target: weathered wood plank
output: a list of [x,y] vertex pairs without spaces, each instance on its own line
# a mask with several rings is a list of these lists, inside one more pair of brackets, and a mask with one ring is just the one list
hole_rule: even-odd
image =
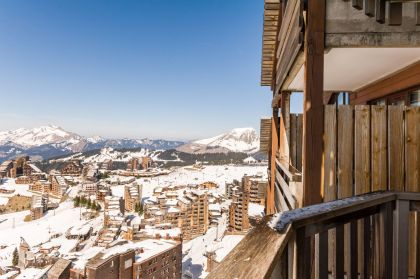
[[353,108],[352,106],[339,106],[337,111],[338,115],[337,127],[338,141],[337,151],[338,167],[337,175],[338,181],[338,190],[337,194],[339,198],[349,197],[353,195],[353,171],[354,137],[354,131]]
[[227,256],[224,261],[223,261],[206,277],[210,279],[231,278],[253,278],[258,279],[269,278],[276,265],[277,265],[283,251],[286,247],[290,236],[293,234],[291,230],[286,230],[284,234],[280,234],[266,225],[268,218],[259,225],[248,233],[245,237]]
[[388,106],[388,131],[389,169],[389,176],[388,174],[389,183],[388,183],[390,191],[404,191],[404,127],[402,124],[404,121],[404,107],[400,106]]
[[324,130],[325,128],[324,141],[324,201],[329,201],[337,199],[336,171],[336,154],[337,128],[336,105],[327,105],[325,107]]
[[387,190],[387,138],[387,120],[386,115],[387,111],[385,106],[371,106],[371,123],[372,135],[371,139],[372,155],[372,169],[371,173],[372,177],[372,191]]
[[420,25],[420,3],[416,3],[415,5],[417,6],[415,6],[416,12],[416,25]]
[[420,107],[416,107],[406,107],[406,133],[405,137],[406,153],[406,190],[414,192],[420,192]]
[[355,194],[357,195],[369,192],[371,188],[370,185],[370,107],[365,105],[359,105],[355,107]]

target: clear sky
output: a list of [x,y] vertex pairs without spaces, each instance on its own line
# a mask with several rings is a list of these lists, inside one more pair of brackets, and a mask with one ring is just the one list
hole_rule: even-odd
[[259,87],[263,12],[263,0],[38,0],[1,0],[0,8],[0,130],[23,127],[30,128],[40,125],[54,124],[85,136],[99,135],[112,138],[126,137],[141,138],[193,139],[213,136],[236,127],[250,127],[259,128],[259,118],[270,114],[270,103],[271,95],[268,88]]

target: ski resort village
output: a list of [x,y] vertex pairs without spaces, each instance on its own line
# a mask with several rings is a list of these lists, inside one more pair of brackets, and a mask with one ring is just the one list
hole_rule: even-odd
[[[0,278],[147,278],[205,278],[263,217],[267,183],[266,161],[258,159],[259,136],[251,129],[236,129],[229,133],[212,138],[190,143],[181,143],[177,149],[169,149],[173,146],[167,143],[156,150],[138,146],[102,146],[98,149],[71,151],[51,157],[40,152],[35,156],[18,154],[6,157],[17,149],[26,150],[48,145],[65,147],[76,142],[74,135],[54,126],[47,126],[34,129],[3,132],[2,146],[14,145],[4,154],[0,169]],[[28,142],[35,142],[40,133],[48,141],[27,147],[22,140],[26,137]],[[203,160],[206,156],[215,161],[211,162]],[[185,162],[186,155],[194,163]],[[220,161],[215,154],[224,154]]]

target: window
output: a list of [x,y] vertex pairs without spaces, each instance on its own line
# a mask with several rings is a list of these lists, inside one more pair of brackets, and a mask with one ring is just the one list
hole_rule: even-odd
[[420,106],[420,89],[419,89],[415,91],[410,94],[409,99],[410,97],[409,101],[409,104],[413,106]]

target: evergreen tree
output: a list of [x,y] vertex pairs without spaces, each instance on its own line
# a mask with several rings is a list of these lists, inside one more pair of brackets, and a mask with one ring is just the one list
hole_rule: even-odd
[[143,206],[140,202],[138,205],[139,205],[138,214],[141,215],[143,214]]
[[17,266],[19,261],[19,257],[17,248],[15,248],[15,250],[13,252],[12,264],[15,266]]
[[137,203],[136,202],[134,211],[137,212],[139,211],[139,204]]
[[86,206],[89,210],[91,207],[91,201],[89,197],[87,200]]
[[99,211],[101,210],[101,208],[100,204],[97,203],[96,206],[96,210]]
[[89,207],[93,210],[96,210],[96,202],[92,202],[91,205],[91,207]]
[[81,200],[80,202],[82,206],[85,206],[87,201],[85,197],[83,196],[82,195]]
[[79,207],[80,205],[80,197],[78,196],[76,196],[73,201],[74,203],[74,207]]

